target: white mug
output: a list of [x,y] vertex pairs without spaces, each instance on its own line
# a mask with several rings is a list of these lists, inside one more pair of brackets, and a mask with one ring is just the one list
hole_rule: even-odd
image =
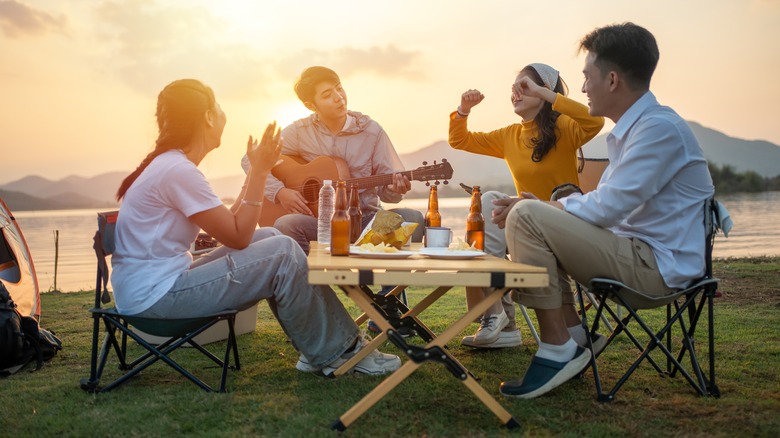
[[426,227],[425,232],[425,247],[440,247],[447,248],[452,241],[453,233],[450,227]]

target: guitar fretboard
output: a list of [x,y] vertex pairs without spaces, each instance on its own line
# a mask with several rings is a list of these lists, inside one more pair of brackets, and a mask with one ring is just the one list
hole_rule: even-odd
[[[350,179],[346,180],[346,184],[348,188],[352,185],[357,185],[361,189],[393,184],[393,174],[385,174],[383,175],[375,175],[366,177]],[[411,181],[414,180],[413,171],[401,171],[403,172],[398,172]]]

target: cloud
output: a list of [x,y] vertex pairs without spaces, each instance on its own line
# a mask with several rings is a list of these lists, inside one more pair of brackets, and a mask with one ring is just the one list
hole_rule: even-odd
[[54,32],[67,35],[68,27],[68,21],[66,16],[61,13],[57,18],[46,12],[33,8],[15,0],[0,0],[0,29],[8,38],[20,38],[26,36],[36,36]]
[[289,49],[261,42],[270,36],[257,37],[261,43],[232,39],[230,33],[232,25],[201,7],[189,3],[184,6],[153,0],[107,1],[95,6],[96,22],[101,23],[97,33],[104,49],[101,54],[103,67],[114,73],[131,87],[144,94],[155,93],[170,81],[183,77],[198,78],[211,85],[220,96],[240,100],[252,100],[270,95],[269,89],[280,83],[287,85],[306,67],[319,64],[331,66],[344,76],[362,72],[371,72],[381,76],[417,80],[424,76],[414,65],[420,56],[419,52],[401,50],[395,46],[360,48],[346,46],[331,50],[297,49],[290,54]]
[[365,49],[350,47],[343,47],[330,51],[326,51],[310,49],[302,50],[296,54],[279,62],[277,70],[280,75],[288,78],[298,76],[302,70],[309,66],[316,65],[323,65],[333,68],[341,76],[347,76],[361,72],[370,72],[382,76],[392,78],[404,78],[412,80],[422,80],[426,76],[417,68],[416,63],[422,53],[415,51],[404,51],[391,44],[385,47],[374,46]]
[[165,6],[162,2],[148,1],[131,1],[127,2],[104,2],[94,10],[103,26],[98,30],[99,37],[109,48],[111,52],[102,54],[111,63],[107,66],[132,88],[144,94],[155,93],[168,83],[179,78],[189,77],[199,79],[213,87],[222,98],[249,99],[265,95],[264,86],[267,79],[265,63],[251,48],[222,40],[218,31],[222,24],[202,8]]

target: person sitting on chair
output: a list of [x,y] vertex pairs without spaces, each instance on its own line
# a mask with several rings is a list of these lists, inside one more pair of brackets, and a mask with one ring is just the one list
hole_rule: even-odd
[[[333,70],[322,66],[312,66],[303,71],[293,87],[300,101],[314,114],[294,122],[282,130],[283,145],[282,154],[299,157],[308,162],[322,156],[336,157],[347,163],[350,178],[360,178],[386,174],[393,174],[393,184],[364,189],[359,192],[363,229],[370,222],[378,210],[382,209],[382,203],[398,203],[411,188],[410,180],[400,173],[404,167],[387,134],[377,122],[366,115],[347,109],[347,96],[339,77]],[[307,255],[311,241],[317,241],[317,219],[307,205],[304,196],[297,190],[285,187],[273,174],[269,174],[265,189],[265,197],[277,204],[281,204],[288,213],[278,218],[272,226],[296,240]],[[424,219],[422,213],[416,210],[404,208],[390,209],[402,216],[404,221],[418,224],[410,240],[420,242],[424,232]],[[394,301],[390,301],[384,310],[393,316],[400,317],[401,313],[394,305]],[[412,333],[409,328],[403,327],[398,331],[407,337]],[[391,290],[392,286],[385,286],[380,292],[383,296]],[[245,156],[241,165],[247,171],[250,166]],[[381,331],[370,320],[369,327],[374,332]]]
[[[472,109],[484,99],[484,95],[476,89],[463,92],[458,110],[450,115],[449,143],[453,148],[504,159],[511,171],[518,196],[526,192],[543,199],[549,199],[555,187],[565,183],[578,183],[577,154],[582,146],[598,134],[604,125],[604,118],[589,115],[587,107],[567,97],[567,88],[558,71],[546,64],[534,63],[524,67],[517,76],[512,87],[511,101],[515,112],[524,121],[490,132],[468,132],[467,118]],[[464,337],[461,344],[477,348],[501,348],[521,345],[521,335],[515,320],[515,308],[510,293],[486,311],[476,334]],[[504,259],[507,248],[505,232],[486,220],[484,251]],[[494,200],[504,199],[507,204],[516,202],[520,199],[495,191],[488,191],[482,194],[482,211],[488,216],[494,207]],[[487,288],[466,288],[468,308],[485,298]],[[574,325],[580,325],[572,300],[568,315]]]
[[[360,204],[364,228],[382,206],[382,202],[393,204],[398,203],[411,188],[411,182],[400,172],[405,169],[387,134],[378,123],[366,115],[347,109],[347,96],[339,77],[333,70],[320,66],[313,66],[304,70],[293,88],[301,102],[313,113],[309,116],[294,122],[282,130],[283,145],[281,154],[298,157],[308,162],[323,156],[335,157],[347,163],[350,178],[361,178],[377,175],[392,174],[393,184],[360,190]],[[286,187],[274,174],[269,174],[265,187],[264,196],[276,204],[280,204],[288,214],[281,215],[272,225],[284,234],[294,238],[305,252],[309,252],[310,241],[317,241],[317,221],[300,190]],[[413,241],[421,241],[424,230],[422,213],[415,210],[402,208],[390,210],[401,215],[406,222],[414,222],[419,224],[412,237]],[[246,171],[251,167],[245,156],[241,163]]]
[[595,277],[610,277],[633,288],[662,296],[684,287],[692,280],[701,276],[705,271],[703,203],[715,192],[703,152],[688,124],[671,108],[660,105],[649,87],[659,56],[656,40],[649,31],[630,22],[595,29],[580,41],[580,51],[586,51],[582,91],[588,98],[590,115],[609,117],[616,125],[607,138],[609,164],[596,189],[583,195],[575,194],[557,201],[523,200],[511,208],[495,208],[492,221],[505,226],[509,251],[513,261],[547,268],[550,275],[549,287],[524,289],[516,296],[519,303],[534,309],[539,321],[541,344],[522,380],[503,381],[499,390],[505,396],[529,399],[544,394],[580,373],[589,363],[592,351],[582,347],[586,334],[584,327],[573,333],[568,330],[564,307],[571,293],[568,283],[569,276],[584,285]]
[[[220,145],[226,117],[216,100],[212,89],[196,80],[184,79],[171,82],[158,95],[156,115],[159,134],[154,149],[131,174],[124,179],[116,195],[121,204],[116,225],[116,247],[112,259],[112,281],[117,309],[125,314],[153,318],[186,318],[203,316],[230,309],[245,310],[264,298],[310,370],[330,374],[368,342],[360,336],[359,330],[331,288],[308,285],[306,256],[295,241],[272,228],[256,228],[261,210],[265,180],[279,157],[283,145],[275,124],[269,124],[260,140],[249,137],[247,155],[252,165],[236,202],[229,210],[217,196],[198,167],[203,158]],[[355,366],[354,371],[370,374],[384,374],[400,368],[399,357],[374,351]],[[224,245],[193,263],[189,250],[201,229]]]

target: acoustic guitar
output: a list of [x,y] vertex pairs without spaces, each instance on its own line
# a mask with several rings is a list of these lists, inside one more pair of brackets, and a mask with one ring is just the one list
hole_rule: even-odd
[[[282,156],[282,162],[272,169],[272,174],[283,183],[286,188],[298,191],[305,199],[308,207],[316,217],[318,210],[318,202],[319,192],[324,180],[332,180],[335,186],[336,181],[345,180],[348,188],[354,184],[360,189],[382,186],[391,184],[393,174],[375,175],[359,178],[350,179],[347,163],[342,158],[327,156],[322,156],[308,162],[297,156]],[[398,172],[411,181],[446,181],[452,178],[453,170],[449,162],[445,159],[440,163],[435,163],[431,165],[424,165],[416,169]],[[281,204],[277,204],[266,198],[264,202],[260,218],[258,222],[260,226],[272,226],[276,219],[289,213]]]

